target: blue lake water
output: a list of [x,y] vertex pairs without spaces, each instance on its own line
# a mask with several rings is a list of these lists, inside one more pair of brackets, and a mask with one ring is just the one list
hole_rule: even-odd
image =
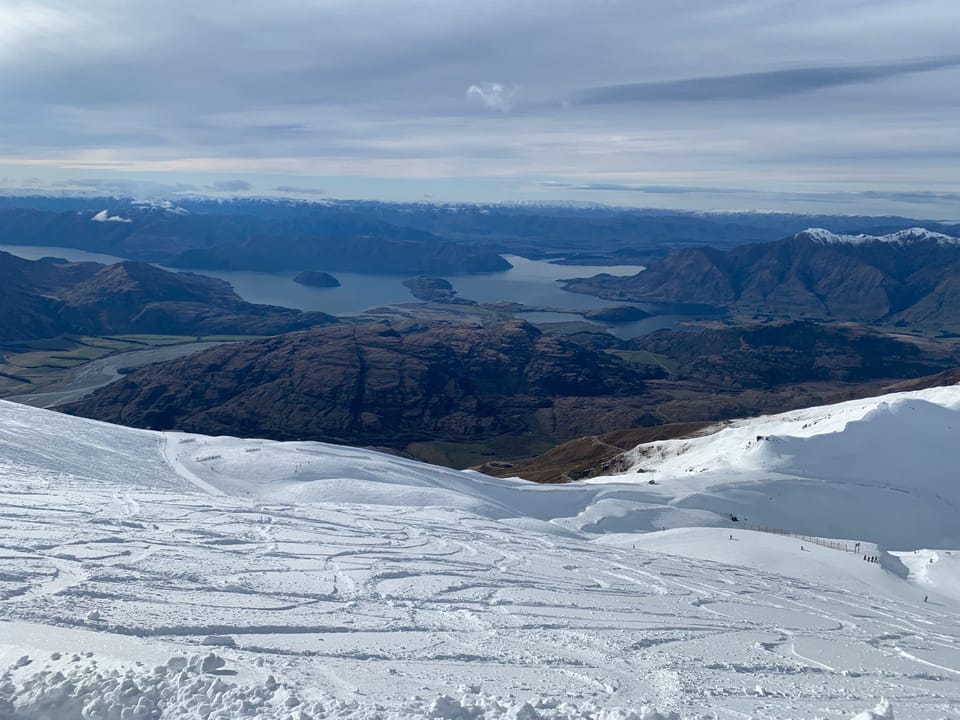
[[[294,273],[267,273],[240,271],[205,271],[201,273],[229,281],[241,297],[250,302],[321,311],[336,315],[354,315],[377,306],[418,302],[402,284],[410,275],[381,275],[339,272],[332,273],[342,285],[337,288],[320,288],[304,286],[293,281]],[[623,276],[635,274],[643,270],[642,266],[625,265],[608,267],[555,265],[547,261],[504,255],[514,267],[504,272],[453,276],[446,277],[462,297],[482,302],[515,302],[533,306],[571,310],[586,310],[619,304],[615,302],[563,290],[557,279],[591,276],[601,272]],[[124,260],[118,257],[68,248],[0,245],[0,250],[32,260],[47,256],[63,258],[72,262],[87,261],[110,263]],[[662,315],[618,326],[612,332],[621,337],[631,337],[664,327],[673,327],[682,316]],[[534,322],[551,321],[541,313],[523,314]],[[579,316],[557,314],[560,319],[577,320]]]

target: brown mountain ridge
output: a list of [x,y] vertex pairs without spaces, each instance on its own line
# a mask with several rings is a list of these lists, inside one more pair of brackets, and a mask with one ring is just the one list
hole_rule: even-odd
[[0,342],[7,344],[62,335],[99,335],[124,333],[205,335],[218,334],[268,335],[337,322],[337,318],[323,313],[247,303],[241,299],[226,281],[195,274],[171,272],[148,264],[128,261],[109,265],[94,263],[57,263],[25,260],[0,251],[0,298],[5,312],[0,317]]

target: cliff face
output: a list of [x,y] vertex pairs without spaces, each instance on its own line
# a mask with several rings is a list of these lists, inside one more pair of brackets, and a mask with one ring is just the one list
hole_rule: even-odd
[[544,335],[530,325],[519,321],[486,328],[458,325],[426,327],[413,324],[395,327],[384,324],[329,327],[248,343],[226,345],[176,361],[154,365],[135,372],[66,410],[80,415],[142,427],[289,439],[332,440],[399,447],[414,439],[475,439],[542,428],[545,416],[560,434],[566,417],[590,426],[591,408],[602,416],[624,396],[639,394],[644,388],[643,375],[609,354],[589,350],[557,337]]

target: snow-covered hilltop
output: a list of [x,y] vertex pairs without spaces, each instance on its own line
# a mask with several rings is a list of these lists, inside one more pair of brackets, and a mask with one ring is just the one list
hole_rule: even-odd
[[[960,484],[956,470],[960,461],[960,385],[853,401],[729,423],[721,431],[699,438],[655,443],[639,447],[625,456],[626,474],[642,483],[655,480],[669,506],[688,509],[697,508],[746,518],[748,522],[829,537],[859,537],[904,550],[920,547],[960,547]],[[614,478],[601,478],[591,482],[606,484]]]
[[[0,687],[0,716],[29,720],[51,717],[466,718],[643,718],[676,717],[849,718],[889,698],[898,717],[946,717],[960,709],[960,550],[960,542],[928,548],[887,542],[910,530],[915,538],[957,538],[946,522],[960,502],[955,480],[960,388],[942,388],[734,423],[710,436],[637,448],[624,474],[556,488],[437,468],[374,452],[315,443],[283,443],[132,430],[0,402],[0,665],[11,668]],[[744,529],[747,522],[806,533],[806,538]],[[872,526],[858,516],[894,517],[900,511],[899,528]],[[831,540],[813,536],[844,520]]]
[[847,234],[837,234],[822,228],[808,228],[797,235],[801,237],[807,237],[821,244],[852,244],[856,245],[872,243],[882,243],[906,245],[915,243],[930,242],[946,245],[953,245],[960,244],[960,238],[954,237],[920,227],[915,227],[879,236],[864,234],[851,235]]

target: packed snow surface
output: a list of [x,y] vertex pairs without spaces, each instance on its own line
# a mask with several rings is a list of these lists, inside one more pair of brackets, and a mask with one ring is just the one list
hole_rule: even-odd
[[[960,389],[944,388],[734,423],[713,435],[637,448],[624,474],[558,488],[437,468],[378,453],[316,443],[283,443],[132,430],[0,402],[0,669],[0,718],[406,718],[476,719],[837,718],[939,718],[960,716],[960,533],[939,516],[944,506],[957,518],[956,437]],[[910,535],[884,526],[899,508]],[[888,540],[943,537],[939,545]],[[761,526],[795,532],[778,535],[745,528]]]

